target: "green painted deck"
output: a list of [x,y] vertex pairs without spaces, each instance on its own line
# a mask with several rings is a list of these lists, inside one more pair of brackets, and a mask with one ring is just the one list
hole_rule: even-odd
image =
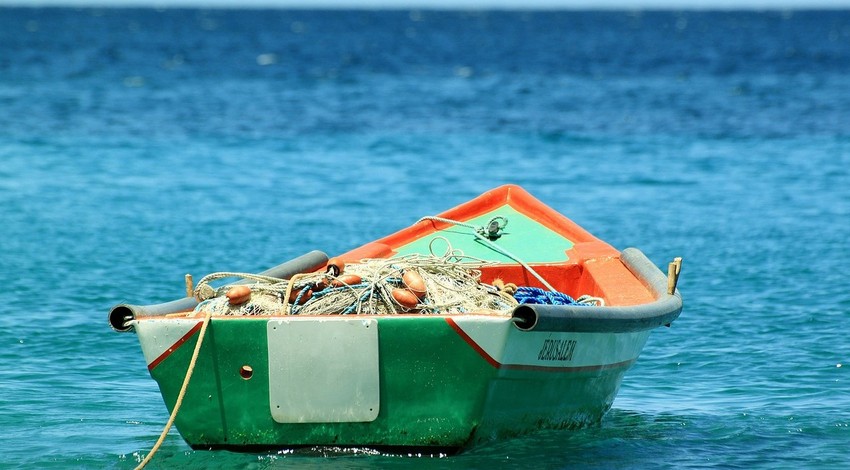
[[[507,205],[502,206],[478,217],[472,219],[466,223],[476,226],[486,226],[491,219],[498,216],[505,217],[508,221],[502,236],[492,242],[528,263],[554,263],[568,261],[566,251],[573,247],[574,243]],[[485,260],[506,263],[515,263],[516,261],[495,250],[476,238],[467,227],[453,226],[436,232],[436,233],[400,247],[397,251],[399,256],[413,253],[430,254],[429,246],[436,237],[444,237],[454,249],[461,248],[465,255]],[[436,240],[432,246],[437,256],[441,255],[447,247],[444,241]]]

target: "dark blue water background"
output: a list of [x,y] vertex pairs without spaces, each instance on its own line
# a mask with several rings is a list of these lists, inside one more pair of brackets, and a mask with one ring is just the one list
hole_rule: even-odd
[[153,303],[183,296],[183,275],[225,270],[257,271],[315,248],[337,254],[505,183],[516,183],[620,249],[637,245],[660,267],[677,255],[685,259],[680,287],[687,307],[672,328],[655,331],[602,424],[579,431],[554,431],[488,444],[454,457],[375,455],[329,450],[251,454],[193,451],[173,431],[154,460],[153,468],[572,468],[846,468],[850,462],[850,277],[850,11],[687,12],[425,11],[296,11],[45,9],[0,9],[0,283],[4,287],[0,315],[0,468],[131,468],[150,450],[168,416],[155,383],[150,378],[134,335],[113,333],[105,321],[110,306],[118,302]]

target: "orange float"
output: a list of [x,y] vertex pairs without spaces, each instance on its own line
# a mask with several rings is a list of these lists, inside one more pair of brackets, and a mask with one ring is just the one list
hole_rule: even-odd
[[339,258],[334,257],[329,259],[327,265],[326,272],[334,276],[339,276],[344,270],[345,266],[345,262]]
[[[315,288],[316,291],[322,291],[330,285],[334,287],[339,287],[344,284],[337,283],[329,278],[341,276],[346,264],[339,258],[334,257],[329,259],[326,265],[326,276],[316,283]],[[355,283],[349,282],[344,283],[350,285],[359,283],[359,281]]]
[[424,280],[417,270],[405,270],[402,276],[402,280],[404,284],[418,299],[422,299],[427,293],[427,289]]
[[345,286],[351,286],[359,284],[362,282],[361,276],[354,274],[344,274],[331,281],[330,284],[333,287],[337,288]]
[[289,303],[295,303],[296,300],[298,300],[299,294],[306,289],[306,291],[300,298],[297,304],[301,305],[307,302],[312,296],[312,291],[308,286],[299,290],[293,289],[290,294],[289,299]]
[[391,292],[393,299],[401,306],[407,310],[413,310],[418,306],[419,302],[419,298],[411,291],[407,289],[403,288],[394,288]]
[[246,302],[250,300],[251,294],[251,290],[249,286],[243,285],[239,285],[232,287],[227,291],[226,296],[230,305],[238,305]]

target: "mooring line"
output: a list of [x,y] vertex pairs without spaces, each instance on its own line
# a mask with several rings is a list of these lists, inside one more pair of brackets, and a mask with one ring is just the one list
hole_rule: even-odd
[[186,375],[179,393],[173,410],[167,423],[158,440],[151,450],[135,470],[141,470],[147,465],[163,443],[168,433],[176,418],[178,412],[180,408],[197,361],[206,330],[211,318],[211,312],[207,311],[200,330],[198,340],[188,367]]

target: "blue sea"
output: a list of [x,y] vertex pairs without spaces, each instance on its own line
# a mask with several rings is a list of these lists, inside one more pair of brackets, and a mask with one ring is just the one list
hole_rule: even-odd
[[68,9],[0,7],[0,372],[0,468],[132,468],[147,455],[169,417],[156,385],[149,375],[135,335],[114,333],[107,324],[108,309],[119,302],[156,303],[183,297],[185,273],[199,277],[214,271],[260,271],[313,249],[338,254],[506,183],[516,183],[617,248],[638,247],[663,270],[674,256],[684,257],[680,287],[686,308],[672,327],[656,330],[602,423],[586,429],[550,431],[489,443],[454,456],[324,449],[254,453],[191,450],[173,429],[148,468],[542,468],[639,468],[842,469],[850,467],[850,48],[850,11],[556,11]]

